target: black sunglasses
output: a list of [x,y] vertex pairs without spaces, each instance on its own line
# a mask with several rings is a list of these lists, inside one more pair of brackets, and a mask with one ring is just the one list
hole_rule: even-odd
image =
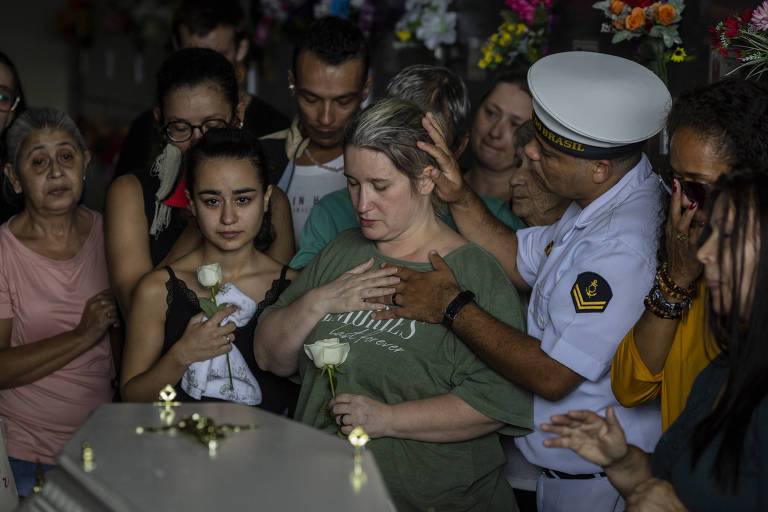
[[711,193],[711,186],[709,185],[693,181],[683,180],[674,176],[670,170],[659,172],[660,177],[670,194],[673,192],[673,180],[676,180],[680,186],[683,193],[689,200],[696,203],[700,209],[704,208],[708,203]]

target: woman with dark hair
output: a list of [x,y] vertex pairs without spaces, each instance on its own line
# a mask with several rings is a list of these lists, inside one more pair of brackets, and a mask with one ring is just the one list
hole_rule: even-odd
[[[371,313],[385,307],[366,298],[393,295],[398,278],[387,277],[399,268],[430,269],[436,260],[433,249],[442,255],[464,291],[454,300],[456,309],[474,299],[503,321],[522,329],[523,319],[519,299],[498,262],[489,253],[462,237],[441,221],[435,212],[429,171],[437,165],[433,157],[418,148],[415,142],[431,140],[422,123],[425,111],[403,99],[387,98],[367,108],[347,126],[344,145],[345,169],[349,192],[360,227],[344,231],[315,257],[273,307],[266,311],[254,337],[254,351],[261,366],[285,376],[300,372],[301,388],[295,418],[331,434],[348,434],[358,425],[373,439],[366,446],[373,451],[397,511],[516,510],[514,495],[500,473],[505,461],[498,434],[513,436],[525,434],[532,428],[532,396],[482,363],[450,329],[450,322],[428,323],[405,319],[377,321]],[[315,366],[324,364],[313,355],[331,342],[336,337],[333,350],[348,350],[347,356],[333,364],[343,364],[334,388]],[[446,133],[442,119],[428,114],[437,132]]]
[[[13,63],[6,54],[0,51],[0,169],[7,162],[5,132],[14,119],[26,109],[26,103],[18,71]],[[2,180],[2,202],[0,202],[0,223],[4,222],[12,215],[18,212],[21,207],[10,183],[3,175]]]
[[[161,127],[156,159],[152,170],[124,175],[115,180],[107,192],[105,213],[106,227],[106,245],[110,276],[123,315],[127,317],[130,310],[132,294],[140,278],[147,273],[178,259],[200,245],[200,233],[194,219],[188,214],[181,165],[182,154],[210,128],[242,127],[245,104],[239,101],[237,82],[234,69],[227,59],[213,50],[201,48],[188,48],[176,52],[165,60],[158,74],[157,103],[154,113],[157,124]],[[289,208],[284,194],[277,189],[273,195],[275,242],[268,251],[276,259],[287,262],[293,254],[293,238]]]
[[0,414],[6,426],[7,446],[18,494],[24,497],[36,483],[36,461],[48,470],[55,462],[54,458],[89,414],[101,404],[112,400],[111,378],[114,374],[108,332],[118,319],[114,298],[109,290],[105,258],[101,215],[78,205],[90,154],[76,125],[66,114],[52,109],[30,108],[20,115],[7,132],[8,160],[3,172],[16,193],[23,198],[23,209],[0,227]]
[[558,436],[543,442],[546,446],[569,448],[581,456],[603,467],[612,484],[626,497],[629,510],[755,511],[768,509],[768,440],[764,437],[768,427],[768,357],[765,347],[765,334],[768,330],[768,265],[768,244],[762,242],[768,239],[768,200],[764,193],[768,186],[768,174],[763,168],[755,172],[739,170],[730,171],[717,182],[719,191],[709,222],[709,235],[697,253],[697,259],[704,267],[705,282],[710,292],[710,311],[712,330],[721,353],[704,368],[694,382],[685,409],[665,433],[650,456],[638,448],[627,444],[612,409],[607,410],[605,418],[589,411],[573,411],[555,417],[543,429]]
[[532,100],[526,77],[527,69],[505,71],[499,75],[484,95],[476,112],[470,135],[470,145],[473,157],[470,169],[463,177],[476,193],[508,201],[511,196],[509,181],[515,169],[516,151],[515,141],[517,128],[527,120],[531,119],[532,108]]
[[[253,334],[261,311],[276,300],[297,273],[264,254],[272,241],[269,214],[270,197],[275,187],[266,184],[264,156],[258,142],[236,128],[212,129],[187,151],[185,156],[187,173],[186,194],[203,238],[203,244],[173,263],[145,276],[137,286],[129,320],[121,383],[122,398],[127,401],[153,401],[167,383],[180,383],[182,400],[219,399],[255,405],[277,413],[290,409],[295,401],[295,384],[259,369],[252,351]],[[211,284],[199,276],[199,267],[218,263],[221,273],[218,281],[217,302],[229,305],[206,320],[203,315],[200,303],[211,298]]]
[[709,196],[712,185],[721,176],[736,168],[768,169],[768,86],[746,80],[727,80],[722,82],[694,89],[680,96],[673,105],[667,123],[671,135],[670,150],[671,173],[666,173],[672,193],[667,221],[660,245],[660,263],[655,281],[646,299],[646,310],[621,343],[613,360],[611,372],[612,388],[618,402],[627,407],[642,405],[661,396],[662,428],[666,429],[682,411],[695,378],[718,351],[710,330],[703,320],[707,306],[707,292],[702,274],[703,266],[695,256],[711,204]]

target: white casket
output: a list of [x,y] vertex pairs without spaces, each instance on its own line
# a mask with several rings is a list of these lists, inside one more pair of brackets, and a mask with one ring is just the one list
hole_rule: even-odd
[[[246,425],[257,424],[258,428],[229,433],[218,445],[214,453],[194,438],[181,433],[137,433],[137,427],[162,427],[168,423],[162,406],[147,404],[106,404],[93,413],[58,456],[58,469],[48,472],[41,492],[26,500],[19,509],[25,511],[232,511],[355,511],[390,512],[394,510],[372,454],[364,451],[356,466],[354,459],[354,450],[346,438],[332,436],[297,422],[251,407],[229,403],[185,403],[172,409],[174,423],[195,413],[211,418],[218,424]],[[83,442],[92,449],[91,468],[83,459]]]

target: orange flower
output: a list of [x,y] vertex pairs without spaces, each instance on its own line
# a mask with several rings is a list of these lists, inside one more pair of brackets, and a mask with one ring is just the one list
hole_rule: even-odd
[[655,17],[658,22],[662,25],[667,26],[673,22],[677,15],[675,8],[671,5],[667,4],[664,4],[659,6],[655,13]]
[[613,14],[617,15],[621,13],[625,5],[623,1],[619,0],[611,0],[610,5],[610,10]]
[[645,22],[645,13],[644,9],[639,7],[635,7],[627,17],[625,21],[625,25],[627,30],[634,30],[644,26]]

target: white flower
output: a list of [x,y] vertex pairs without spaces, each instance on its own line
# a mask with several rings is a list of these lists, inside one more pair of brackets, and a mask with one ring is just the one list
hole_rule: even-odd
[[438,10],[426,9],[421,18],[421,24],[417,30],[416,35],[419,39],[423,40],[426,47],[430,50],[434,50],[437,46],[443,44],[450,45],[455,44],[457,35],[456,30],[456,12],[445,12],[444,8],[438,6]]
[[222,272],[221,267],[217,262],[212,264],[204,265],[197,268],[197,278],[200,284],[205,287],[208,288],[214,287],[222,281]]
[[343,364],[347,357],[350,349],[349,343],[340,343],[338,338],[331,338],[318,341],[312,344],[304,345],[304,349],[306,354],[314,363],[317,368],[322,369],[331,366],[337,366]]

